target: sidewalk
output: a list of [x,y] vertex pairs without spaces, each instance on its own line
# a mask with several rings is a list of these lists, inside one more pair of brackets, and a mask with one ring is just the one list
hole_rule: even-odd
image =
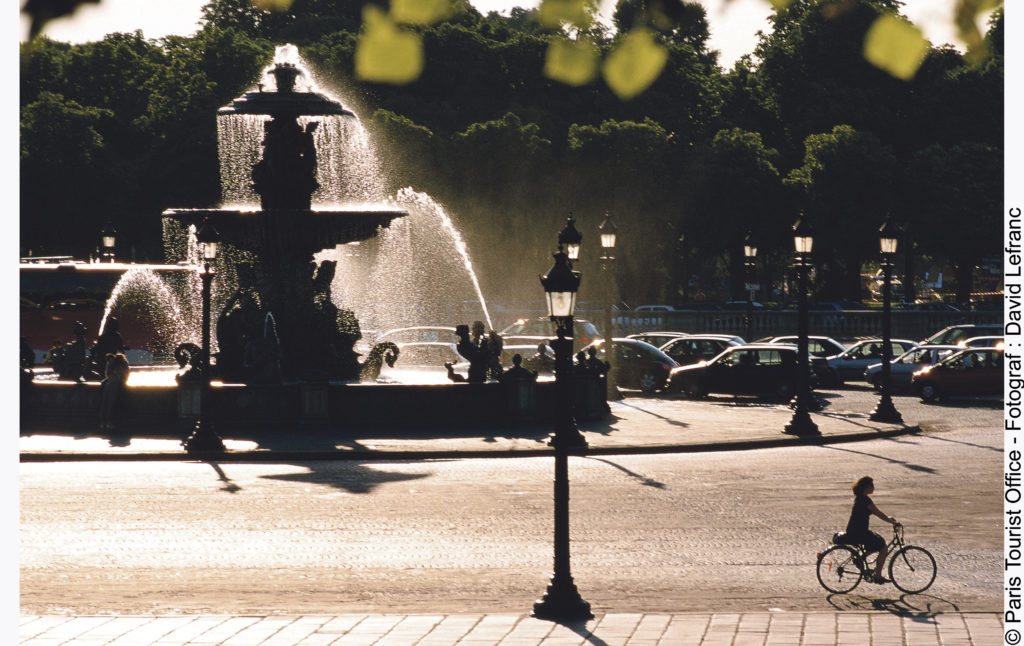
[[[19,446],[22,462],[84,460],[162,460],[209,459],[240,462],[342,459],[369,460],[428,459],[486,457],[528,457],[551,454],[547,441],[551,429],[541,426],[465,429],[335,431],[306,429],[299,425],[274,432],[254,432],[242,437],[225,437],[226,453],[209,455],[188,455],[177,438],[146,438],[143,429],[126,429],[123,437],[105,437],[99,431],[79,436],[60,434],[40,434],[21,436]],[[793,437],[782,432],[794,413],[786,404],[738,405],[729,397],[700,402],[677,399],[632,397],[610,403],[611,414],[606,420],[579,424],[589,446],[587,454],[669,453],[738,450],[867,440],[919,432],[910,420],[904,425],[871,422],[867,413],[825,409],[810,416],[821,432],[821,437]]]
[[[140,616],[21,616],[19,643],[23,646],[79,644],[114,646],[200,645],[247,646],[371,646],[735,646],[988,646],[1005,643],[1001,613],[957,613],[901,615],[883,612],[802,613],[748,612],[742,613],[618,614],[599,615],[590,621],[559,624],[515,614],[230,616],[218,615]],[[1006,643],[1016,643],[1013,629],[1006,634]]]

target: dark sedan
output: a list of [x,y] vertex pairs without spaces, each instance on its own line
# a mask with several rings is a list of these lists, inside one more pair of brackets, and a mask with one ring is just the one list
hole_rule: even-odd
[[667,388],[668,392],[683,392],[691,397],[698,398],[710,393],[772,395],[785,399],[791,398],[796,389],[798,365],[796,346],[782,344],[750,344],[731,347],[709,361],[672,369]]
[[648,394],[661,390],[667,382],[670,371],[678,366],[676,362],[657,348],[645,342],[628,338],[614,338],[612,357],[609,359],[606,355],[603,339],[591,344],[583,350],[587,351],[591,347],[597,348],[598,358],[611,364],[616,384],[626,388],[637,388]]
[[718,355],[728,347],[741,345],[740,343],[729,338],[712,335],[690,335],[670,340],[659,348],[680,365],[687,365],[711,359]]

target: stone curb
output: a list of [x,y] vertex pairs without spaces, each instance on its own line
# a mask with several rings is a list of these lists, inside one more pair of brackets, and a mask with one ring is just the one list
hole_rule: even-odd
[[[352,451],[239,451],[186,453],[184,449],[180,452],[72,452],[49,451],[22,452],[19,459],[23,463],[62,462],[129,461],[196,461],[246,463],[284,463],[296,461],[386,461],[545,457],[555,454],[552,448],[539,449],[441,450],[371,449]],[[734,451],[801,446],[817,446],[895,437],[921,433],[920,426],[907,426],[894,429],[856,432],[806,437],[774,436],[746,440],[681,444],[617,446],[593,446],[570,454],[583,456],[600,455],[627,455]]]

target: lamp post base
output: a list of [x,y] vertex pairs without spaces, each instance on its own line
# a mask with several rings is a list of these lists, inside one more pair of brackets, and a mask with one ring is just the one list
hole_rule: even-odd
[[801,436],[820,436],[821,434],[817,426],[810,417],[806,410],[798,408],[790,421],[784,428],[782,432],[786,434]]
[[594,618],[590,608],[590,604],[582,599],[570,575],[560,576],[554,575],[543,598],[534,603],[532,617],[548,620],[586,620]]
[[222,440],[216,433],[211,423],[198,420],[190,436],[182,443],[188,453],[201,452],[225,452],[225,447]]
[[888,394],[883,394],[874,410],[869,417],[871,421],[900,424],[904,422],[900,413],[896,409],[891,398]]
[[588,444],[585,438],[579,430],[574,426],[568,429],[564,429],[551,434],[548,444],[557,450],[559,449],[563,450],[568,454],[577,454],[583,452],[588,448]]

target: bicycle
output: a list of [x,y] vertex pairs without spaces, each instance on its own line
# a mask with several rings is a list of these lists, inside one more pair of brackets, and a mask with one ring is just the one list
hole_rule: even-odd
[[[832,593],[846,593],[851,591],[864,579],[871,579],[874,569],[867,564],[867,555],[862,546],[837,543],[840,539],[838,533],[833,536],[828,548],[817,554],[817,577],[820,584]],[[888,567],[889,580],[901,591],[912,594],[921,593],[930,587],[936,576],[936,563],[931,553],[924,548],[906,544],[903,539],[903,526],[897,523],[893,527],[893,537],[888,544],[890,559]]]

